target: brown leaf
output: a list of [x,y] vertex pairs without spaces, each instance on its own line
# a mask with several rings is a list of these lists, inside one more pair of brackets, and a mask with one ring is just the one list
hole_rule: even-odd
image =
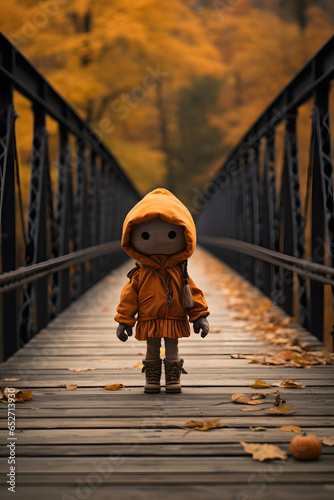
[[267,388],[271,387],[271,385],[260,379],[255,379],[255,383],[252,386],[252,388],[257,389]]
[[226,427],[230,427],[230,426],[226,424],[220,423],[220,419],[215,419],[217,420],[205,421],[199,421],[191,420],[186,423],[186,427],[188,427],[194,430],[202,431],[206,431],[211,429],[221,427],[219,428]]
[[285,406],[274,406],[265,410],[265,413],[271,415],[286,415],[291,414],[294,412],[294,408],[290,408]]
[[280,392],[277,390],[275,397],[275,401],[274,405],[276,406],[280,406],[280,404],[285,402],[282,398],[281,400]]
[[95,368],[68,368],[68,370],[76,372],[88,371],[95,370]]
[[[32,397],[32,391],[22,391],[19,389],[15,389],[14,392],[9,393],[11,394],[15,394],[15,402],[22,402],[30,400]],[[9,392],[8,387],[2,388],[4,387],[1,387],[0,392],[0,399],[2,402],[7,403],[8,401]]]
[[323,443],[321,444],[323,444],[327,446],[334,446],[334,436],[330,436],[328,437],[324,437],[319,440]]
[[113,385],[108,385],[104,387],[104,389],[111,390],[111,391],[115,391],[125,387],[123,384],[111,384]]
[[266,444],[250,443],[243,442],[240,442],[244,449],[246,453],[252,454],[252,459],[260,461],[278,459],[287,460],[288,456],[283,450],[278,447],[274,445],[265,443]]
[[77,384],[67,384],[66,387],[67,390],[72,390],[70,391],[77,389]]
[[268,429],[265,427],[254,427],[250,426],[250,428],[249,426],[250,430],[257,432],[260,431],[264,431]]
[[274,383],[271,385],[275,386],[287,388],[296,389],[304,388],[306,386],[300,382],[298,381],[300,380],[292,379],[287,379],[280,382]]
[[298,426],[291,425],[288,425],[279,427],[276,428],[282,431],[288,431],[293,432],[300,433],[302,432],[302,428]]
[[248,408],[244,408],[241,410],[247,412],[252,411],[257,411],[264,410],[264,408],[252,407]]
[[252,399],[252,395],[248,395],[236,392],[232,395],[232,400],[234,403],[241,404],[245,404],[254,405],[261,404],[260,401]]

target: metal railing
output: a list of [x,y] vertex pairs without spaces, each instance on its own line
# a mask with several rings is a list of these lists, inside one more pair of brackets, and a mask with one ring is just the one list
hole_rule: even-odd
[[[334,77],[334,37],[332,37],[296,75],[267,108],[234,149],[208,186],[197,219],[199,242],[247,278],[289,314],[299,315],[299,322],[322,340],[324,335],[324,286],[329,284],[334,292],[334,268],[333,158],[329,108],[330,84]],[[306,194],[302,204],[300,184],[297,125],[299,107],[313,98],[313,110],[310,126],[309,162],[307,176]],[[277,127],[284,123],[283,165],[278,165],[277,154]],[[280,180],[277,174],[279,167],[281,171]]]
[[[0,32],[0,202],[1,246],[0,302],[3,358],[6,359],[88,288],[99,280],[124,259],[125,255],[121,250],[120,241],[122,222],[127,212],[140,198],[138,193],[109,150],[74,110],[52,87],[21,53]],[[17,249],[16,220],[20,215],[23,223],[22,199],[19,181],[19,169],[15,130],[14,90],[18,92],[31,102],[34,121],[31,161],[29,199],[25,229],[25,257],[21,265],[17,266]],[[54,197],[50,173],[48,134],[46,121],[47,115],[58,123],[57,189]],[[74,167],[71,159],[74,154],[76,158]]]

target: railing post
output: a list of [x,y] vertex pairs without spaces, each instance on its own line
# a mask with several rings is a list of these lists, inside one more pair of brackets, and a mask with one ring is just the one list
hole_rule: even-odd
[[[334,234],[333,179],[332,141],[331,134],[329,110],[329,84],[318,88],[315,95],[315,100],[312,118],[311,159],[313,169],[312,196],[312,216],[311,239],[311,255],[312,261],[320,264],[324,264],[326,258],[328,265],[333,266],[334,262]],[[323,338],[324,320],[324,287],[322,283],[311,280],[311,322],[310,329],[312,333],[321,339]],[[334,291],[332,287],[332,298]]]
[[[25,265],[29,265],[44,261],[47,259],[46,244],[46,238],[47,232],[46,219],[47,221],[46,204],[47,172],[49,168],[48,145],[48,135],[45,124],[45,113],[43,109],[37,106],[33,106],[34,116],[34,129],[31,168],[30,191],[28,210],[27,237],[25,255]],[[28,341],[33,335],[47,324],[48,320],[48,298],[47,279],[46,277],[33,284],[29,284],[22,287],[19,323],[20,340],[24,343]],[[34,308],[37,313],[34,320]]]
[[[77,139],[76,169],[76,188],[75,209],[74,216],[75,226],[74,249],[76,250],[80,250],[86,247],[86,229],[87,219],[86,221],[87,209],[86,166],[85,145],[81,139]],[[85,262],[79,266],[79,270],[75,272],[72,281],[76,297],[80,296],[85,291]]]
[[[1,258],[2,272],[12,271],[16,268],[15,199],[15,113],[13,103],[13,90],[9,80],[1,79],[0,82],[0,179],[1,187],[0,191],[1,241]],[[3,356],[5,360],[17,350],[19,345],[16,318],[16,290],[7,293],[2,296],[2,325],[3,347]]]
[[[304,259],[306,258],[304,242],[304,228],[305,224],[302,216],[300,195],[299,166],[296,126],[297,111],[291,112],[287,118],[284,151],[284,159],[280,209],[284,222],[283,235],[283,243],[284,253]],[[298,288],[299,320],[301,325],[307,327],[308,325],[307,288],[305,277],[298,275]],[[293,272],[285,270],[283,277],[284,302],[282,306],[288,314],[293,315],[293,305],[294,287]]]
[[[55,257],[67,254],[70,248],[70,242],[72,222],[72,191],[71,168],[71,151],[68,139],[68,130],[61,124],[59,130],[58,174],[57,202],[56,219],[56,228],[57,237],[53,249],[53,253]],[[52,297],[53,309],[53,316],[55,316],[65,308],[70,303],[70,289],[69,268],[54,274],[53,275]]]
[[[263,220],[262,241],[264,247],[269,249],[278,251],[278,218],[276,202],[276,155],[274,135],[274,130],[267,135],[266,139],[264,160],[263,183],[263,193],[262,202],[263,206],[262,215]],[[263,278],[264,292],[275,301],[279,287],[279,268],[263,261]]]

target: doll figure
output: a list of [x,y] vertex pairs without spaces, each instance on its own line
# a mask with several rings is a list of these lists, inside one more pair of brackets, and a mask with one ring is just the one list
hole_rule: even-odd
[[161,338],[164,338],[166,356],[164,360],[165,372],[165,387],[167,393],[181,393],[180,372],[187,373],[183,368],[184,360],[179,357],[178,346],[178,339],[190,336],[189,321],[193,323],[194,333],[200,333],[203,339],[209,332],[209,324],[206,318],[209,314],[208,307],[203,293],[187,274],[187,259],[193,254],[196,244],[196,228],[190,212],[172,193],[160,187],[151,192],[132,208],[124,220],[121,246],[125,252],[136,261],[136,267],[127,274],[129,280],[122,290],[115,320],[119,323],[116,334],[119,339],[124,342],[132,335],[132,328],[137,322],[135,339],[147,342],[147,352],[143,362],[146,379],[144,393],[159,393],[162,361],[160,357]]

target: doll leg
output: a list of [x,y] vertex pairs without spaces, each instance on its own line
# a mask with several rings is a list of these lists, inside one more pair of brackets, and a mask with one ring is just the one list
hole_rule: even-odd
[[143,361],[145,376],[145,386],[144,393],[160,393],[161,364],[160,353],[161,338],[148,338],[147,341],[147,348],[146,357]]
[[178,342],[178,338],[166,338],[168,337],[164,338],[166,355],[166,360],[171,361],[178,361],[180,360],[179,355]]
[[148,338],[147,341],[147,345],[146,360],[155,360],[160,359],[160,353],[161,339],[159,338]]
[[184,360],[179,358],[178,345],[178,339],[166,338],[165,337],[166,357],[164,360],[165,368],[165,381],[166,393],[182,393],[180,379],[181,373],[186,373],[183,368],[183,364]]

